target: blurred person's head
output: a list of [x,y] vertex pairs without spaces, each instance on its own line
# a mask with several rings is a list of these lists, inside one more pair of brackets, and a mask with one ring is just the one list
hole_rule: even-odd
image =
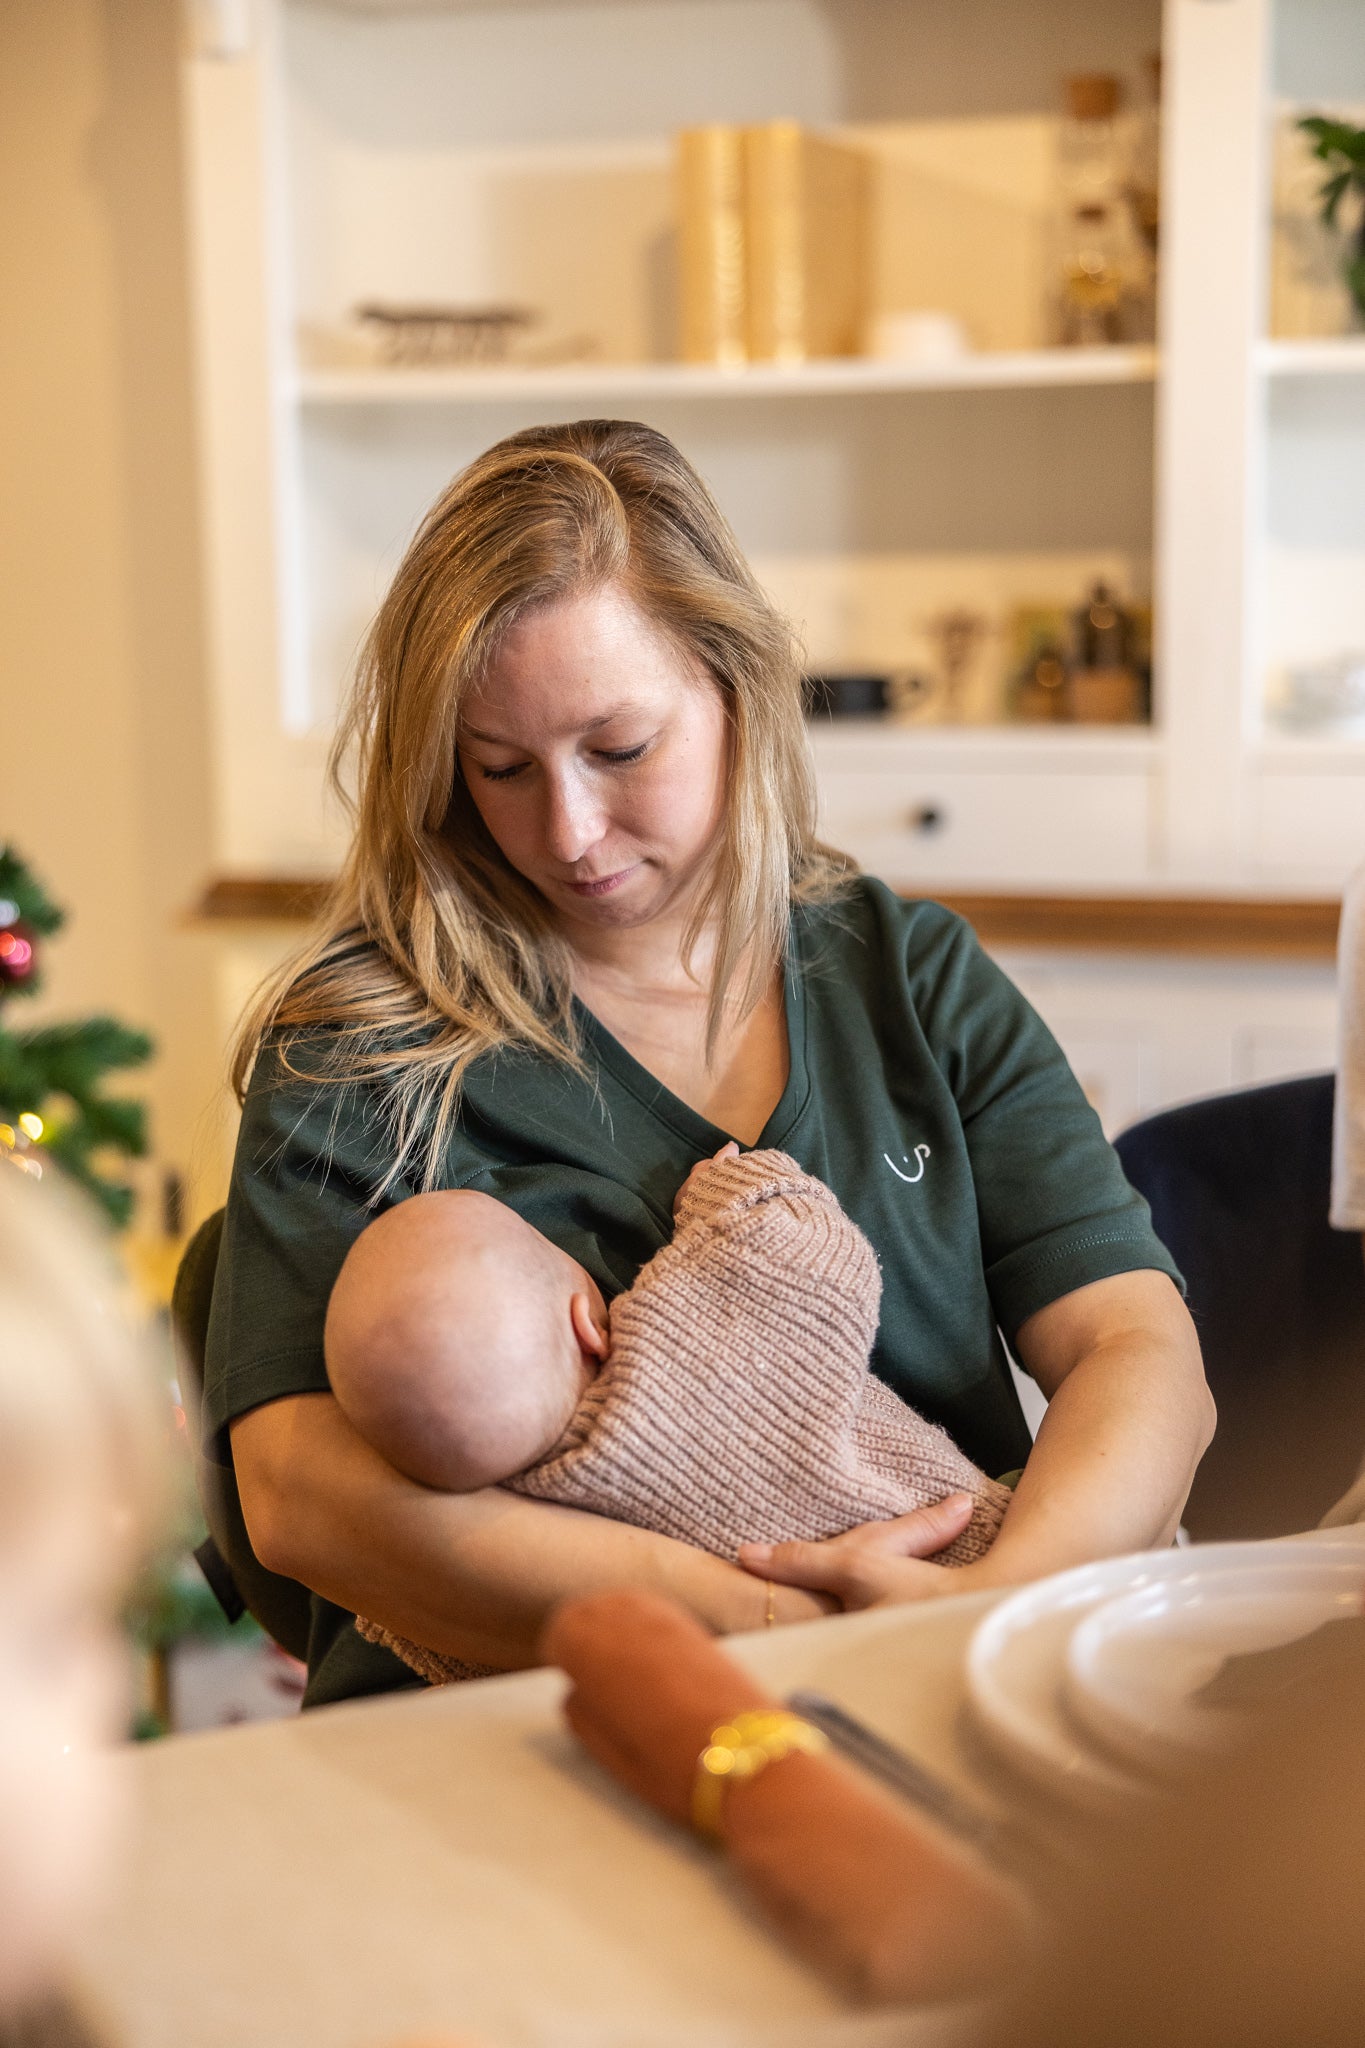
[[0,2014],[43,1995],[60,1975],[64,1947],[106,1861],[116,1809],[110,1745],[127,1726],[129,1689],[117,1613],[131,1572],[141,1556],[155,1493],[158,1449],[151,1378],[122,1304],[109,1250],[69,1193],[0,1167]]
[[1357,2048],[1365,2038],[1365,1647],[1358,1646],[1332,1677],[1262,1721],[1238,1748],[1194,1773],[1136,1825],[1118,1826],[1094,1844],[1075,1898],[1026,1985],[977,2048]]
[[[545,621],[589,613],[622,660],[709,713],[719,741],[689,748],[706,790],[676,789],[649,829],[680,832],[679,819],[714,821],[687,854],[686,955],[706,931],[713,1033],[727,998],[746,1005],[766,990],[785,946],[792,898],[829,893],[846,867],[815,840],[815,780],[802,711],[801,660],[790,628],[760,588],[708,486],[665,435],[635,421],[588,421],[529,429],[499,442],[460,473],[427,515],[400,566],[369,633],[335,759],[355,757],[358,784],[353,845],[319,938],[268,987],[243,1027],[233,1074],[242,1087],[262,1033],[274,1024],[285,1041],[337,1025],[330,1078],[380,1080],[396,1112],[397,1161],[415,1149],[418,1184],[431,1186],[463,1072],[475,1057],[511,1043],[572,1060],[570,885],[528,843],[526,824],[466,753],[470,725],[535,729],[522,689],[511,705],[509,671],[543,668]],[[563,679],[549,675],[544,688],[554,699]]]

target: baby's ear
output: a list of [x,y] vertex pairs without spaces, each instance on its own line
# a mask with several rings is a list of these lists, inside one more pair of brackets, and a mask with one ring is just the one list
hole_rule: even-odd
[[584,1292],[577,1292],[571,1297],[570,1310],[571,1323],[578,1342],[583,1351],[600,1362],[607,1357],[610,1346],[608,1331],[594,1319],[589,1298]]

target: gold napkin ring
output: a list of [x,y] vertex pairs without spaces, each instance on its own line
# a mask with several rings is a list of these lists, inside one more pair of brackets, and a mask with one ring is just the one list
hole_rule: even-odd
[[692,1823],[698,1834],[719,1841],[723,1791],[727,1782],[751,1779],[771,1764],[793,1753],[820,1755],[830,1747],[824,1734],[808,1721],[784,1708],[764,1708],[741,1713],[714,1729],[698,1760],[692,1794]]

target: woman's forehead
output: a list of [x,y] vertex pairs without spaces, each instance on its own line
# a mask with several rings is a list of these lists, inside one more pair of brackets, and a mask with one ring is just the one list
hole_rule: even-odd
[[703,680],[695,663],[620,590],[609,587],[539,608],[510,627],[484,675],[465,700],[460,726],[465,737],[498,740],[530,729],[557,736],[580,735],[635,716],[652,715]]
[[[505,716],[500,723],[499,714],[516,709],[516,698],[511,703],[494,693],[469,699],[465,717],[461,721],[462,738],[499,743],[505,736]],[[646,714],[657,709],[657,703],[651,698],[637,694],[612,704],[578,723],[569,722],[568,729],[578,735],[587,736],[618,721]],[[571,711],[572,706],[547,704],[547,713]]]

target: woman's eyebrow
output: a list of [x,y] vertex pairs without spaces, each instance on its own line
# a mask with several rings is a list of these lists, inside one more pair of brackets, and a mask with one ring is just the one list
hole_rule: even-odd
[[[633,715],[645,708],[634,700],[622,702],[573,730],[581,734],[590,734],[619,718]],[[459,732],[462,739],[479,741],[500,746],[515,746],[517,743],[497,734],[463,723]]]

